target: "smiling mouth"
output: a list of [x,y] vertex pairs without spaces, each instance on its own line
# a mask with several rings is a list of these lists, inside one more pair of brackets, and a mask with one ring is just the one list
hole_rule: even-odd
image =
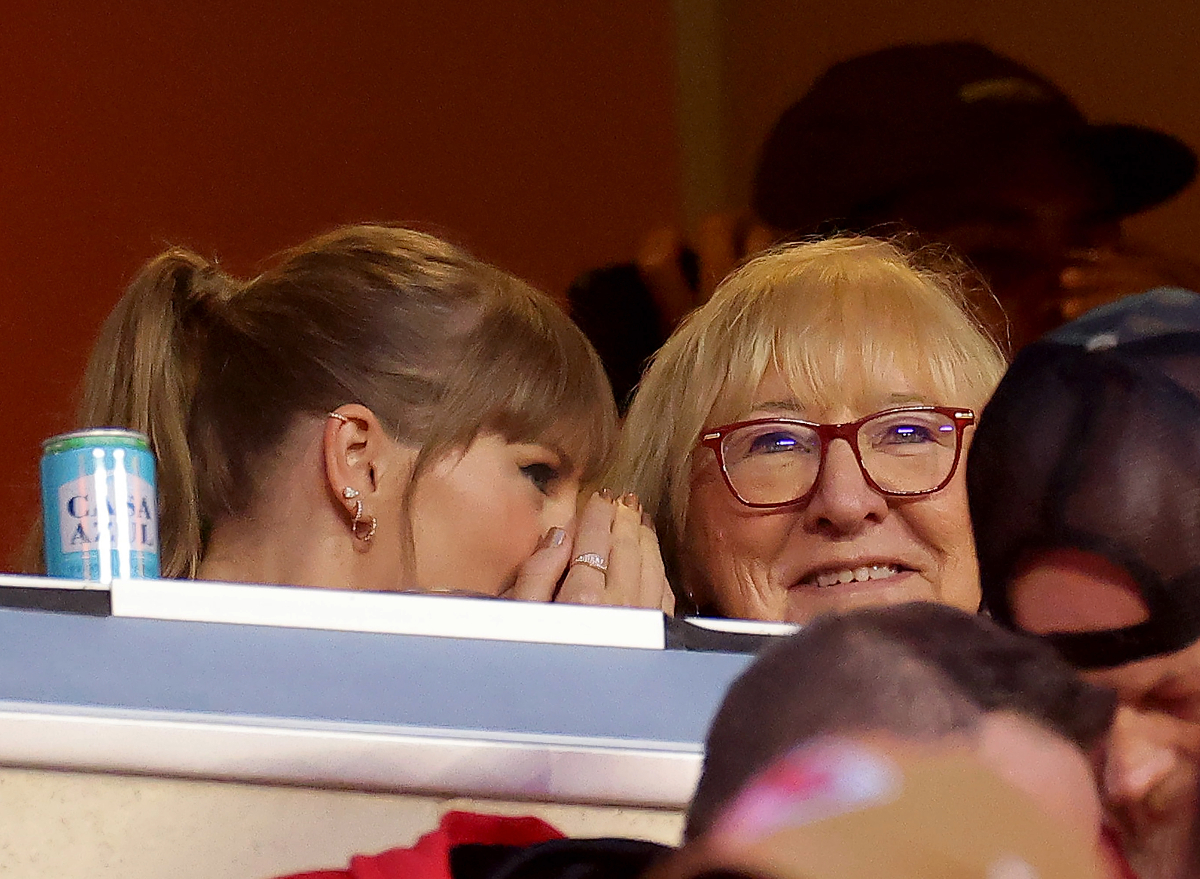
[[875,564],[836,570],[829,570],[813,574],[796,584],[801,587],[825,588],[842,584],[859,583],[887,579],[912,570],[895,564]]

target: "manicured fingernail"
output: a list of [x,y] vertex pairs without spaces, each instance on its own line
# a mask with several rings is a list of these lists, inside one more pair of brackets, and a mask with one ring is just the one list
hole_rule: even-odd
[[640,505],[636,493],[632,492],[628,492],[621,496],[620,501],[623,505],[631,509],[640,509]]
[[598,493],[601,498],[609,501],[613,500],[614,494],[610,489],[606,488],[602,488]]
[[553,527],[548,530],[539,543],[539,549],[543,549],[562,545],[566,538],[566,534],[565,530],[559,527]]

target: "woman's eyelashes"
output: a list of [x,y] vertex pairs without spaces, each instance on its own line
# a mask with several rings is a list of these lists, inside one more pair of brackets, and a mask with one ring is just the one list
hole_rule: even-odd
[[536,462],[519,467],[522,473],[542,494],[550,494],[560,475],[558,469],[553,465],[543,462]]

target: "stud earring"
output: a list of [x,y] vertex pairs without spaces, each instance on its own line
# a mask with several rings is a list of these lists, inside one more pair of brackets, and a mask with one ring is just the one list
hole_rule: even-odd
[[342,489],[342,496],[346,499],[354,499],[359,497],[361,493],[352,487],[347,486]]

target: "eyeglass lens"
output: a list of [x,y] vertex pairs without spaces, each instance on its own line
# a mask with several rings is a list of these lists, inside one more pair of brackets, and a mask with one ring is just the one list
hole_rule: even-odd
[[[869,476],[883,491],[905,493],[929,491],[939,486],[950,474],[957,454],[958,432],[954,419],[940,413],[924,411],[885,412],[863,423],[856,434],[861,465]],[[739,428],[724,437],[722,452],[729,480],[742,499],[753,504],[784,504],[807,495],[817,480],[821,462],[821,440],[815,429],[799,425],[773,422]]]

